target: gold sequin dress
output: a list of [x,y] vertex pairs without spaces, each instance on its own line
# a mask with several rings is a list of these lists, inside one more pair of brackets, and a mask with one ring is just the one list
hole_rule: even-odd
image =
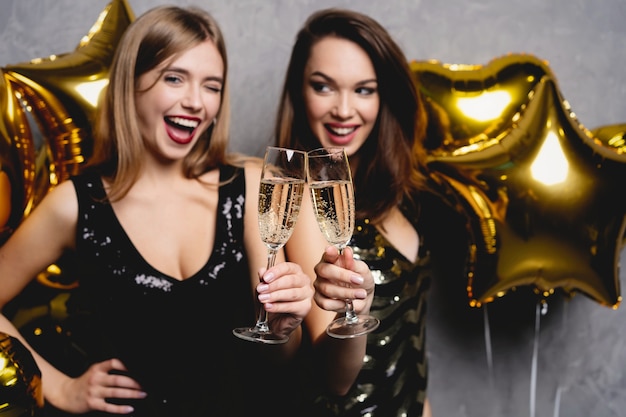
[[[425,345],[426,333],[426,311],[431,269],[428,249],[421,243],[417,263],[412,263],[390,244],[380,232],[366,220],[357,222],[351,243],[355,256],[368,264],[376,281],[375,297],[370,313],[379,318],[382,324],[368,336],[367,350],[362,370],[347,395],[339,398],[320,395],[315,400],[314,411],[310,412],[312,416],[421,417],[426,394],[428,369]],[[419,232],[417,221],[404,211]]]

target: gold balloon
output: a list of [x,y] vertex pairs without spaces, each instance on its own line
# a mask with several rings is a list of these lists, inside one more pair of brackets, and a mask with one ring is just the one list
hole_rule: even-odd
[[29,125],[24,112],[20,105],[3,72],[0,78],[0,200],[0,243],[2,245],[22,219],[22,215],[26,210],[27,202],[31,199],[27,198],[33,188],[33,179],[31,175],[34,167],[34,154]]
[[615,146],[597,139],[579,121],[561,95],[555,77],[546,62],[527,54],[510,54],[493,60],[486,65],[448,65],[436,61],[412,62],[412,68],[421,80],[424,94],[440,109],[449,126],[449,136],[438,143],[429,144],[429,163],[434,179],[446,190],[443,195],[466,217],[471,244],[468,253],[467,290],[471,305],[478,306],[489,302],[520,286],[531,286],[545,298],[559,289],[570,295],[580,292],[603,305],[617,308],[621,301],[619,277],[619,257],[626,225],[626,201],[614,197],[622,192],[626,175],[626,155]]
[[41,373],[30,352],[19,340],[4,333],[0,332],[0,416],[21,417],[34,416],[43,406],[43,393],[41,383]]
[[[134,15],[126,0],[113,0],[102,11],[87,35],[83,36],[74,52],[34,59],[29,62],[10,65],[2,68],[0,107],[2,114],[0,126],[0,244],[4,243],[11,233],[53,187],[78,172],[79,168],[90,155],[93,142],[91,134],[100,94],[108,82],[108,74],[115,50],[125,30],[134,19]],[[64,287],[63,279],[67,280],[59,271],[58,265],[53,265],[37,277],[48,285]]]
[[89,155],[92,143],[91,130],[94,121],[99,94],[108,82],[108,72],[115,49],[123,33],[134,17],[129,5],[123,0],[113,0],[101,13],[98,19],[73,52],[34,59],[26,63],[8,65],[2,69],[2,99],[0,103],[2,112],[2,123],[0,127],[3,143],[2,154],[3,172],[5,165],[13,171],[12,185],[15,193],[11,205],[16,210],[24,210],[20,220],[27,215],[50,189],[76,172]]

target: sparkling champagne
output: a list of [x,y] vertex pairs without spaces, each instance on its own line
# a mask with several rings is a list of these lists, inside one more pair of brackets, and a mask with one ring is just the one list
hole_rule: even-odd
[[332,181],[326,181],[314,182],[310,184],[311,195],[314,209],[320,229],[328,242],[340,248],[346,247],[353,233],[355,215],[353,186],[351,181],[347,180],[334,180]]
[[278,249],[286,243],[291,235],[299,213],[305,183],[304,179],[273,178],[261,180],[260,184],[259,193],[258,218],[261,238],[266,245],[273,249]]

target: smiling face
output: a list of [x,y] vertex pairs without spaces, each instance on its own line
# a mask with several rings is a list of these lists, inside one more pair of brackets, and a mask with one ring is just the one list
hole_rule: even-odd
[[340,146],[345,148],[348,155],[355,154],[367,139],[376,122],[380,105],[376,75],[372,62],[364,50],[355,43],[345,39],[334,37],[327,37],[314,44],[305,68],[303,94],[308,122],[312,131],[319,140],[322,146]]
[[211,41],[205,41],[165,61],[160,65],[139,77],[138,90],[135,96],[140,130],[145,144],[159,160],[180,160],[191,150],[201,134],[208,128],[219,111],[224,77],[224,65],[219,51]]

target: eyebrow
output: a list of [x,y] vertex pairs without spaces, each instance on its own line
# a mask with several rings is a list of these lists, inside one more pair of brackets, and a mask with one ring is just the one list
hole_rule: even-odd
[[[311,77],[316,76],[317,76],[321,77],[330,82],[331,82],[335,83],[336,81],[331,77],[319,71],[315,71],[311,73]],[[368,79],[362,80],[356,83],[356,85],[363,85],[371,83],[377,83],[377,79],[375,78],[371,78],[373,79]]]
[[[190,72],[187,70],[179,67],[175,67],[171,66],[172,67],[168,67],[164,68],[163,72],[169,72],[167,71],[179,73],[185,75],[190,75]],[[224,81],[223,77],[217,76],[208,76],[203,79],[203,81],[215,81],[221,83],[225,82]]]

